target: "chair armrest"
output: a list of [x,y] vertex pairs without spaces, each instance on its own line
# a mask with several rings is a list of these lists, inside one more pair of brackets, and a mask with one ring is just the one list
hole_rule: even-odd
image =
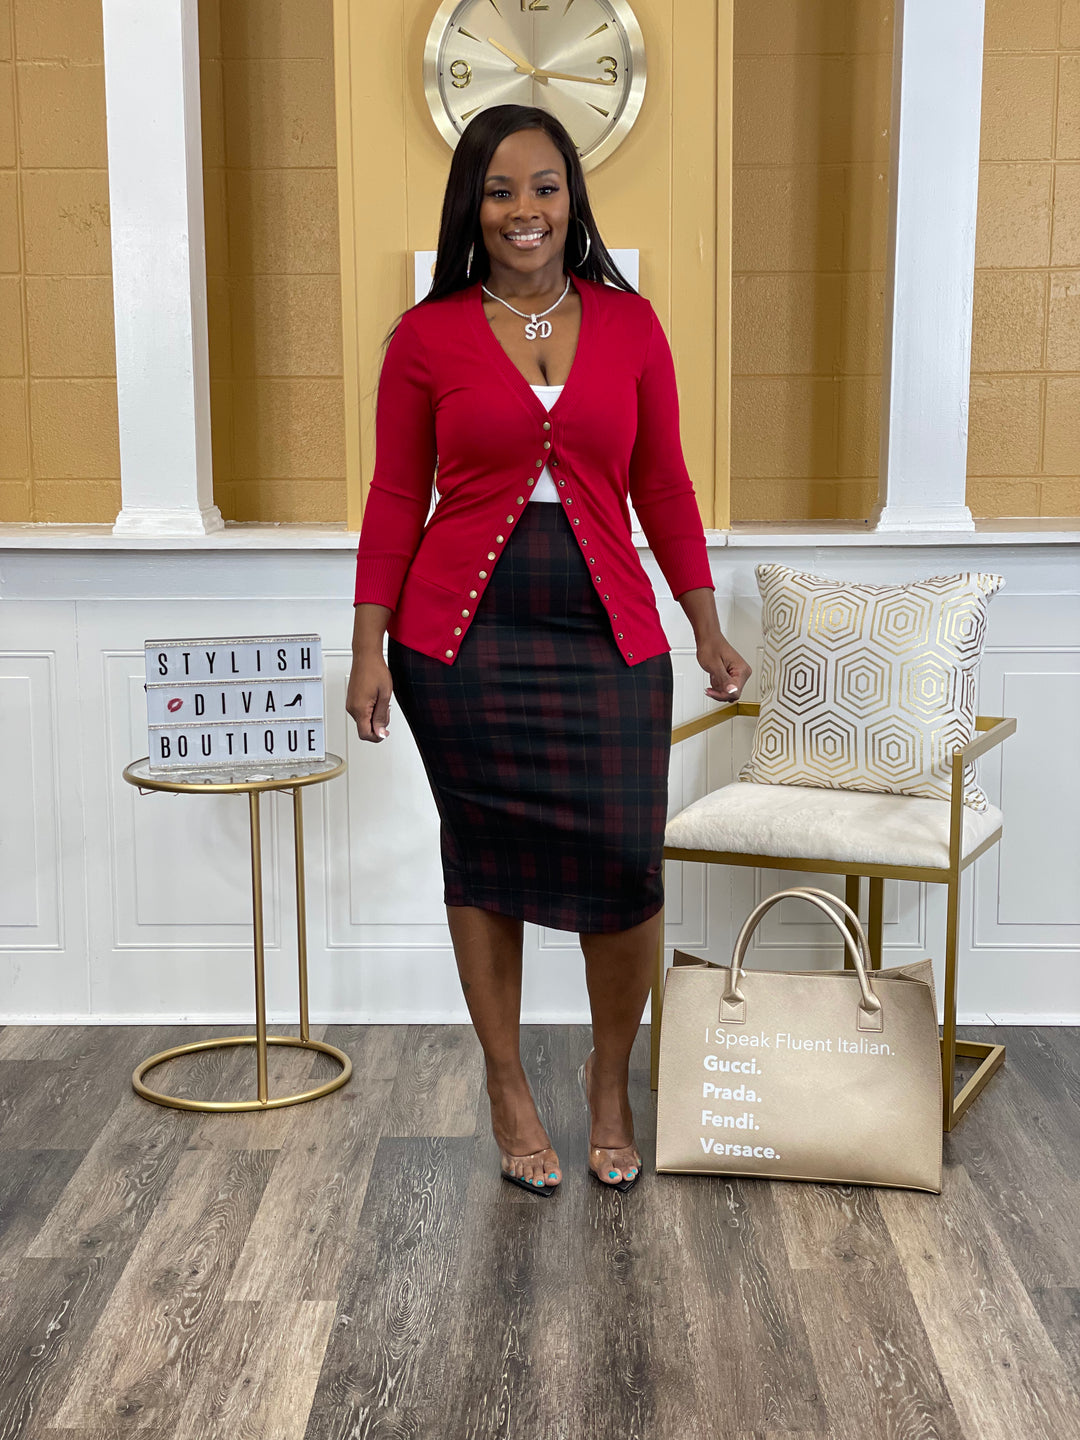
[[1017,723],[1016,718],[980,717],[975,720],[975,730],[982,733],[978,739],[974,738],[953,754],[954,770],[958,759],[961,765],[968,763],[1011,736],[1016,731]]
[[759,703],[738,701],[721,706],[718,710],[699,717],[675,727],[672,732],[671,741],[673,745],[740,715],[754,717],[759,715],[760,707]]
[[975,720],[975,729],[978,736],[953,752],[951,764],[950,821],[950,839],[949,844],[950,868],[957,872],[960,863],[963,807],[963,768],[979,756],[1001,743],[1015,732],[1017,724],[1015,718],[979,717]]

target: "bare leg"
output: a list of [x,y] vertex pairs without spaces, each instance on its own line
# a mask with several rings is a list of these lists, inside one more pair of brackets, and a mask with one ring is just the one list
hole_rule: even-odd
[[503,1156],[503,1168],[534,1183],[553,1185],[561,1179],[561,1168],[537,1111],[520,1059],[520,1022],[523,922],[473,907],[447,906],[447,914],[464,996],[485,1057],[487,1092],[490,1100],[493,1132]]
[[629,1059],[651,984],[662,911],[637,926],[619,933],[581,935],[592,1016],[594,1049],[585,1069],[591,1116],[590,1146],[601,1153],[590,1155],[590,1164],[606,1184],[633,1177],[642,1164],[633,1140],[633,1119],[628,1097]]

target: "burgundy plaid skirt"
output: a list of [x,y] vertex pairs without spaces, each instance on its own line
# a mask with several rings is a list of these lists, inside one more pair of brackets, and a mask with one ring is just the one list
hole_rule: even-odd
[[388,648],[395,696],[416,740],[441,818],[441,847],[446,905],[471,906],[557,929],[586,933],[616,933],[646,920],[663,905],[662,852],[666,818],[673,675],[668,653],[628,667],[617,650],[609,622],[560,504],[529,503],[502,554],[453,665],[445,665],[391,639]]

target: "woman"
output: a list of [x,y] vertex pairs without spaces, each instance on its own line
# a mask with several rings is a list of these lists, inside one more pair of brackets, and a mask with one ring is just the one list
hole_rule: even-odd
[[[401,318],[388,345],[379,386],[376,465],[359,542],[352,674],[346,704],[362,739],[379,742],[389,735],[390,696],[395,691],[420,751],[439,811],[447,915],[464,995],[485,1056],[492,1123],[505,1178],[542,1195],[552,1194],[563,1176],[520,1063],[519,1040],[523,921],[579,932],[584,955],[595,1045],[581,1072],[591,1115],[589,1168],[602,1183],[626,1190],[641,1172],[627,1092],[629,1057],[647,997],[660,930],[672,681],[668,642],[630,536],[628,490],[659,565],[689,619],[712,699],[736,699],[750,669],[721,636],[699,513],[682,457],[671,353],[651,307],[619,274],[596,229],[575,147],[561,124],[542,109],[505,105],[480,112],[467,127],[454,154],[446,190],[431,294]],[[436,469],[437,506],[425,526]]]

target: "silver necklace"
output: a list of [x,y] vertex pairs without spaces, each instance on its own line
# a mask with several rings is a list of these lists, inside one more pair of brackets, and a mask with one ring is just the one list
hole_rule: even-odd
[[483,293],[502,304],[514,314],[527,321],[525,328],[525,336],[529,341],[538,338],[548,338],[552,332],[552,323],[544,318],[557,308],[566,297],[570,289],[571,281],[568,275],[564,290],[557,301],[543,312],[530,314],[518,310],[506,301],[489,290],[486,285],[482,285]]

